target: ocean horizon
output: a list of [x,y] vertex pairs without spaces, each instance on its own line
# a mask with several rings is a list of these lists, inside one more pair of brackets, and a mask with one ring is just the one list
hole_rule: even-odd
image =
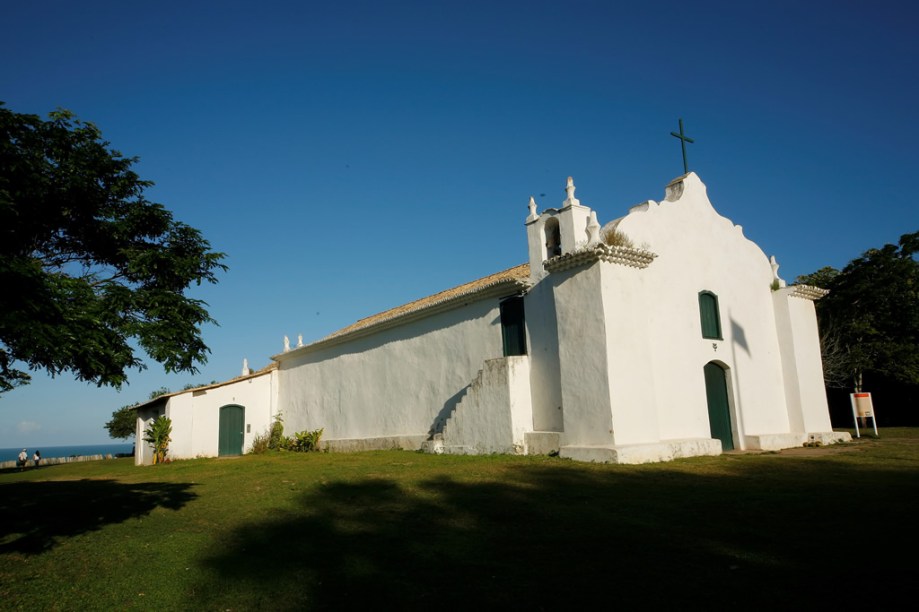
[[0,462],[16,460],[22,448],[26,448],[30,461],[36,449],[40,452],[43,459],[58,458],[76,456],[103,455],[130,454],[134,447],[134,443],[110,443],[106,444],[76,445],[19,447],[11,448],[0,448]]

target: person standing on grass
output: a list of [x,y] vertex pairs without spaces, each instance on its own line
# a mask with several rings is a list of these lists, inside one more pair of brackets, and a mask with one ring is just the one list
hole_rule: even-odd
[[19,454],[17,461],[17,465],[20,469],[21,472],[24,468],[28,459],[27,449],[24,448]]
[[36,450],[33,456],[33,460],[34,464],[35,467],[39,467],[42,458],[39,450]]

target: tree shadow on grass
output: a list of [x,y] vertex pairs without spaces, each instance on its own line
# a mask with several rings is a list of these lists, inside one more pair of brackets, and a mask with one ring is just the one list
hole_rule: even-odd
[[86,480],[23,482],[2,485],[0,493],[0,554],[15,552],[23,554],[39,554],[51,548],[64,539],[150,513],[154,508],[161,507],[177,510],[198,496],[189,489],[194,485],[183,483],[145,483],[127,484],[112,480]]
[[[204,564],[212,571],[212,582],[196,586],[197,605],[208,608],[349,609],[394,604],[402,609],[510,607],[536,610],[588,606],[680,606],[692,608],[721,604],[758,608],[776,606],[792,609],[834,601],[834,587],[848,584],[855,573],[865,587],[845,592],[844,600],[876,604],[911,589],[917,563],[897,561],[896,548],[917,545],[914,515],[917,487],[915,474],[896,490],[889,485],[903,474],[862,473],[826,462],[821,470],[800,470],[776,463],[757,473],[697,474],[674,470],[581,469],[567,465],[522,465],[493,482],[443,476],[407,486],[384,478],[319,485],[301,497],[298,510],[241,527],[216,544]],[[872,542],[851,540],[853,520],[872,516]]]

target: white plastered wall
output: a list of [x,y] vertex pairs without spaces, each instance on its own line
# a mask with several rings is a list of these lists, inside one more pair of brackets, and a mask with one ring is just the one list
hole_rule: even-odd
[[[636,207],[618,223],[618,228],[637,244],[659,255],[647,269],[641,271],[646,288],[647,341],[652,350],[651,362],[655,373],[656,404],[661,440],[710,437],[703,369],[710,360],[727,366],[735,444],[742,449],[745,435],[789,432],[789,424],[785,401],[783,374],[771,292],[772,270],[764,253],[743,235],[741,228],[713,210],[702,182],[691,172],[674,189],[673,201],[649,202]],[[718,295],[723,340],[702,339],[698,295],[704,289]]]
[[486,454],[495,453],[522,454],[525,449],[525,435],[532,430],[532,416],[529,377],[529,361],[527,356],[513,356],[486,360],[481,371],[446,424],[443,434],[443,452],[454,454]]
[[566,445],[611,445],[613,441],[613,429],[610,402],[606,326],[607,322],[601,291],[601,263],[595,263],[585,268],[553,273],[550,277],[553,284],[558,324],[558,333],[561,391],[564,428],[562,443]]
[[154,452],[151,445],[144,441],[144,433],[147,429],[158,416],[165,414],[165,400],[137,410],[137,415],[135,435],[135,465],[143,465],[152,464]]
[[832,432],[824,383],[818,330],[814,304],[810,299],[794,296],[795,287],[788,287],[775,292],[774,299],[776,307],[778,330],[783,357],[786,397],[792,431],[804,433]]
[[525,297],[524,303],[527,332],[528,354],[530,358],[529,372],[532,401],[533,427],[534,431],[550,431],[559,432],[563,430],[563,417],[560,372],[557,316],[550,278],[534,286]]
[[661,439],[657,416],[657,373],[653,367],[652,354],[654,346],[648,339],[652,336],[647,316],[649,295],[645,285],[647,270],[600,262],[601,286],[606,325],[607,368],[612,416],[613,441],[614,445],[653,443]]
[[450,414],[486,360],[503,356],[498,298],[487,298],[338,343],[309,346],[279,356],[279,406],[283,413],[286,432],[324,428],[323,440],[346,440],[380,438],[424,437],[436,431]]

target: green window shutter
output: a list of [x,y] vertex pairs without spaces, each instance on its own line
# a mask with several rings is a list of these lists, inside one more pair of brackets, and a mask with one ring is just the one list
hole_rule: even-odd
[[720,320],[720,316],[717,296],[709,291],[703,291],[699,293],[699,302],[702,336],[704,338],[722,340]]

